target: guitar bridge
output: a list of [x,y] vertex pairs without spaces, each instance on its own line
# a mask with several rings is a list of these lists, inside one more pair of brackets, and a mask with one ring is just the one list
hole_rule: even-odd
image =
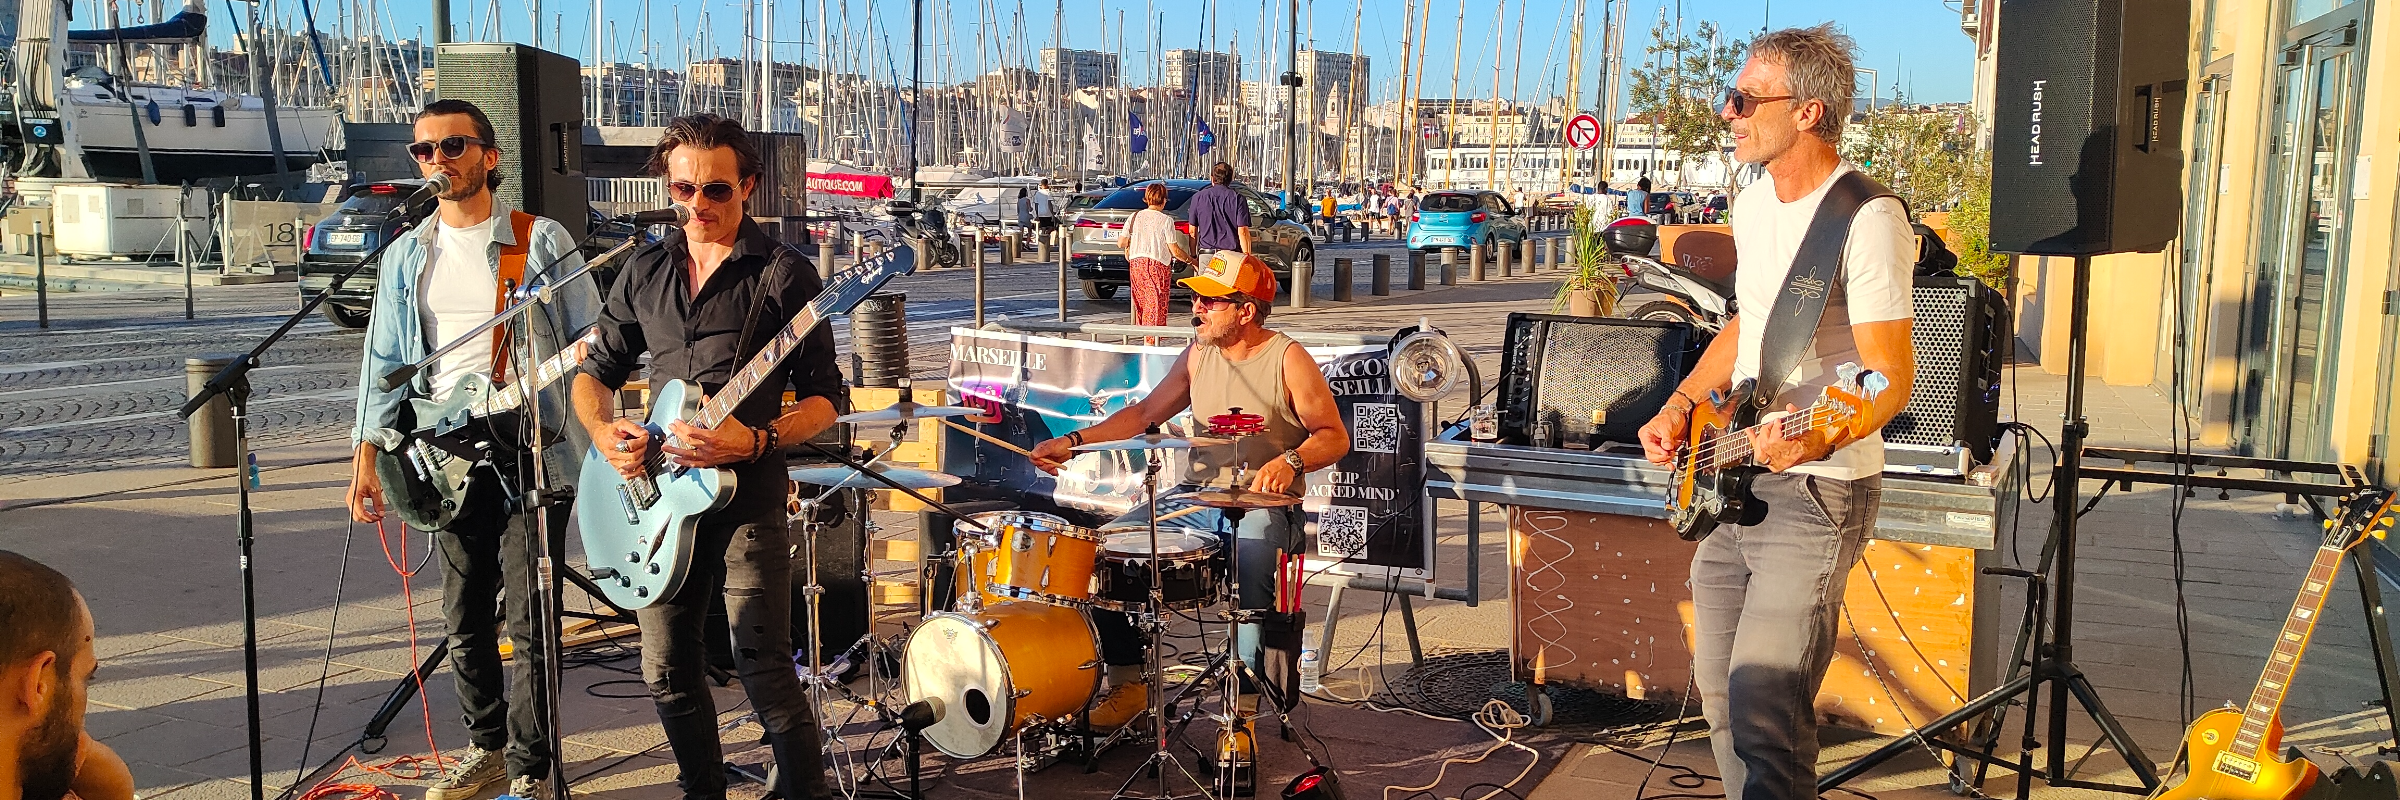
[[2213,767],[2215,771],[2246,782],[2254,780],[2258,773],[2259,764],[2255,761],[2229,752],[2223,752],[2218,754]]

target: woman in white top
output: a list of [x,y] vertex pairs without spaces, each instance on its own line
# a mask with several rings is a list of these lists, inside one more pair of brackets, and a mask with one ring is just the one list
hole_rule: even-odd
[[1145,186],[1143,195],[1147,208],[1135,213],[1127,223],[1117,242],[1128,258],[1134,325],[1163,326],[1167,324],[1169,299],[1173,280],[1172,263],[1192,261],[1192,252],[1176,229],[1173,217],[1164,211],[1169,193],[1166,183],[1158,182]]

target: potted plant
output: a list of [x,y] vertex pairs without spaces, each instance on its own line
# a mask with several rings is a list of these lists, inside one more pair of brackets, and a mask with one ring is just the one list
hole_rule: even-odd
[[1598,233],[1607,220],[1596,220],[1593,207],[1579,204],[1570,213],[1570,225],[1567,238],[1571,250],[1569,275],[1561,284],[1554,299],[1553,313],[1563,312],[1574,316],[1601,317],[1613,314],[1619,291],[1618,278],[1622,271],[1602,245]]

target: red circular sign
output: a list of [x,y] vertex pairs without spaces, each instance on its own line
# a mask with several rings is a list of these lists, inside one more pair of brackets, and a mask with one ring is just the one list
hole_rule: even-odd
[[1577,150],[1591,150],[1597,146],[1601,137],[1601,127],[1598,119],[1591,114],[1579,114],[1571,119],[1567,124],[1565,133],[1568,143]]

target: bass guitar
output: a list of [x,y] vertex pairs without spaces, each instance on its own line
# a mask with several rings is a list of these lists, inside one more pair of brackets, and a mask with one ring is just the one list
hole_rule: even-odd
[[445,400],[438,403],[426,398],[410,398],[409,403],[417,431],[405,435],[389,429],[377,429],[368,436],[377,446],[376,470],[385,490],[391,513],[410,526],[427,532],[439,530],[453,522],[476,479],[475,469],[487,462],[492,437],[464,435],[482,430],[475,423],[519,407],[529,394],[535,393],[579,367],[588,349],[580,340],[537,365],[529,377],[496,390],[488,374],[473,372],[459,379]]
[[714,429],[768,378],[782,374],[777,368],[827,316],[845,314],[892,278],[915,272],[916,254],[908,245],[899,245],[838,275],[713,396],[703,398],[699,387],[677,379],[653,386],[645,427],[651,432],[641,474],[628,480],[596,447],[584,458],[574,507],[592,575],[610,601],[626,609],[637,609],[674,595],[687,575],[699,517],[722,507],[737,489],[734,473],[726,469],[685,467],[674,463],[661,450],[670,438],[666,425],[677,420],[700,429]]
[[[1750,499],[1750,481],[1765,468],[1752,463],[1751,431],[1758,426],[1759,406],[1749,399],[1755,382],[1744,380],[1728,397],[1712,392],[1710,402],[1698,404],[1692,411],[1688,435],[1674,456],[1668,507],[1670,521],[1680,537],[1693,542],[1704,538],[1721,524],[1757,524],[1766,510]],[[1851,430],[1864,424],[1867,408],[1890,385],[1887,378],[1851,363],[1837,368],[1838,381],[1811,407],[1767,421],[1785,439],[1820,430]],[[1853,431],[1860,437],[1872,431]]]
[[2188,765],[2183,779],[2154,796],[2160,800],[2287,800],[2305,794],[2321,775],[2317,766],[2296,751],[2277,753],[2284,732],[2278,716],[2292,676],[2309,642],[2330,588],[2348,551],[2371,534],[2383,539],[2392,525],[2392,493],[2380,489],[2363,492],[2345,501],[2340,519],[2328,521],[2326,533],[2248,702],[2239,708],[2230,706],[2204,714],[2194,722],[2183,741]]

